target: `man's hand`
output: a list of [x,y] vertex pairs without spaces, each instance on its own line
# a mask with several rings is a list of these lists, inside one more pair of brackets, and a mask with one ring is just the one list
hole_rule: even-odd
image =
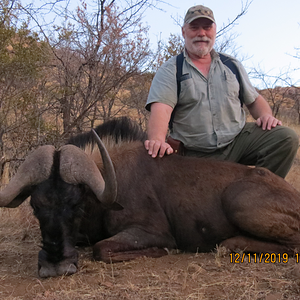
[[256,124],[264,130],[270,130],[275,127],[279,125],[279,126],[282,125],[282,122],[271,115],[270,114],[266,114],[260,117],[256,120]]
[[282,122],[277,119],[272,115],[272,111],[269,105],[265,99],[260,95],[255,99],[255,101],[246,107],[248,108],[248,109],[253,118],[256,119],[256,124],[264,130],[270,130],[275,127],[279,125],[282,125]]
[[169,155],[173,153],[174,151],[173,149],[168,143],[159,141],[160,140],[146,140],[144,144],[145,147],[148,152],[148,154],[152,156],[153,158],[157,157],[158,154],[160,156],[158,157],[162,157],[166,154]]

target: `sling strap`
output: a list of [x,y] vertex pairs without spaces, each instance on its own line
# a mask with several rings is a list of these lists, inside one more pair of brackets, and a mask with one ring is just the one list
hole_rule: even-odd
[[239,84],[239,99],[241,103],[241,106],[243,106],[242,89],[241,78],[240,73],[236,65],[237,64],[234,64],[232,59],[230,57],[223,55],[225,54],[219,53],[218,53],[221,60],[223,64],[229,68],[236,77],[237,80]]

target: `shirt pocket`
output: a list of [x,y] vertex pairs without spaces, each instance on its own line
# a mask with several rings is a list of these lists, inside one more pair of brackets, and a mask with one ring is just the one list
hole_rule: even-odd
[[181,80],[180,85],[181,83],[181,89],[179,97],[179,105],[184,103],[185,104],[193,102],[198,100],[197,99],[196,94],[194,81],[192,77],[188,74],[186,74],[181,77],[182,82]]
[[238,100],[239,92],[239,85],[238,81],[233,73],[226,70],[224,70],[223,83],[225,87],[226,93],[227,91],[227,96],[232,100]]

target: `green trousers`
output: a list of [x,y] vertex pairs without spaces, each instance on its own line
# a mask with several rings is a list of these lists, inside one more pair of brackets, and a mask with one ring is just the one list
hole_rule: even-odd
[[225,147],[210,153],[185,149],[184,155],[189,156],[205,157],[236,162],[241,164],[267,168],[274,173],[283,178],[286,176],[291,167],[298,150],[299,144],[299,136],[291,129],[284,126],[278,126],[269,130],[263,130],[254,123],[246,123],[243,129],[233,141],[232,143]]

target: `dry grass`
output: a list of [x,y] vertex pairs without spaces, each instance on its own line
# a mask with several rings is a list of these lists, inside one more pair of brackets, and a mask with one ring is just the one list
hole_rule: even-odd
[[257,264],[253,263],[235,264],[231,263],[228,254],[220,254],[220,250],[214,253],[200,254],[172,254],[158,259],[142,258],[133,261],[110,265],[99,262],[92,262],[90,249],[80,249],[80,268],[78,273],[69,277],[52,278],[41,280],[36,275],[36,258],[37,246],[34,239],[29,239],[26,243],[15,236],[13,241],[3,241],[1,232],[2,253],[4,251],[5,259],[1,257],[0,297],[10,300],[17,299],[55,300],[82,299],[163,299],[239,299],[243,300],[264,299],[270,300],[289,299],[298,299],[300,281],[291,274],[294,263],[293,259],[287,264]]
[[[129,262],[120,263],[111,265],[93,261],[90,247],[78,249],[80,254],[79,271],[74,276],[45,279],[40,279],[37,275],[37,255],[40,245],[40,235],[38,223],[34,217],[27,201],[16,209],[0,209],[0,299],[15,300],[39,300],[114,299],[118,300],[127,299],[141,300],[146,299],[161,299],[236,300],[267,300],[300,299],[300,277],[295,276],[293,269],[299,266],[294,259],[290,258],[288,263],[255,263],[246,261],[242,263],[232,263],[229,254],[222,247],[211,253],[189,254],[185,253],[173,254],[157,259],[142,258]],[[290,183],[300,190],[300,159],[299,154],[287,178]]]

